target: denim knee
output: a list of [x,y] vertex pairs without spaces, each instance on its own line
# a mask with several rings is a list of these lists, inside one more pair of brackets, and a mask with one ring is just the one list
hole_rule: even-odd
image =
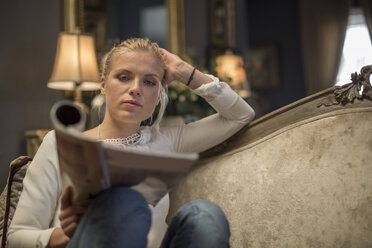
[[202,199],[198,199],[189,202],[183,205],[178,211],[178,212],[181,216],[187,214],[185,215],[191,214],[195,215],[199,218],[204,218],[208,217],[213,219],[213,221],[219,225],[226,231],[230,234],[229,226],[228,221],[223,211],[219,206],[214,203]]
[[151,213],[147,203],[141,194],[127,187],[115,187],[105,191],[100,194],[93,200],[84,214],[70,242],[68,247],[121,247],[126,244],[130,247],[146,247],[147,239],[147,234],[151,225]]
[[184,247],[203,248],[207,247],[222,248],[229,247],[230,230],[228,221],[224,213],[220,207],[215,204],[208,201],[199,199],[187,203],[178,210],[171,222],[162,243],[162,247],[175,247],[179,248]]
[[218,218],[224,218],[224,214],[222,210],[219,206],[214,203],[210,202],[206,200],[201,199],[198,199],[188,202],[182,206],[179,210],[180,212],[184,212],[183,211],[189,212],[191,209],[196,208],[201,212],[208,212],[213,214],[214,215],[218,216]]

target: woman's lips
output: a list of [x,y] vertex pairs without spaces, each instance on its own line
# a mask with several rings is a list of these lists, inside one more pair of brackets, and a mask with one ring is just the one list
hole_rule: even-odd
[[138,102],[134,100],[127,100],[123,102],[125,105],[129,106],[138,107],[142,107],[142,105]]

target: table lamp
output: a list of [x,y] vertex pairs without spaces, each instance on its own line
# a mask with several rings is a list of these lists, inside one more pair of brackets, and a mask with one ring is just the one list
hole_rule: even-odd
[[244,63],[242,57],[237,55],[234,55],[231,50],[227,50],[225,54],[221,55],[216,58],[217,65],[215,69],[219,78],[229,84],[241,97],[246,98],[250,96],[250,91],[246,75],[244,68]]
[[81,91],[92,91],[100,89],[97,60],[95,51],[94,38],[89,35],[84,35],[77,32],[75,33],[60,33],[59,35],[55,60],[53,70],[50,78],[47,84],[49,88],[60,90],[70,90],[74,91],[74,99],[75,103],[87,111],[87,108],[82,101]]

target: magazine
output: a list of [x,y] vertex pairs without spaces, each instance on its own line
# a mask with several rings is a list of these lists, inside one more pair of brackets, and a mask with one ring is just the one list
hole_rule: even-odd
[[120,185],[128,186],[141,193],[150,204],[154,205],[188,172],[191,167],[198,159],[198,153],[169,153],[171,152],[141,150],[129,147],[120,147],[87,138],[82,133],[85,127],[86,113],[71,101],[64,100],[55,104],[51,110],[51,120],[55,129],[57,148],[63,188],[71,186],[73,191],[73,196],[72,203],[83,206],[88,204],[90,199],[94,198],[100,192],[113,186]]

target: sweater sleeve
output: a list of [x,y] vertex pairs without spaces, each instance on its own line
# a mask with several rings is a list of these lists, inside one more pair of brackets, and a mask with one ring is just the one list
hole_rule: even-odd
[[176,144],[176,150],[180,152],[200,152],[208,149],[222,142],[234,134],[251,121],[253,120],[255,114],[253,110],[246,101],[245,101],[225,83],[219,81],[219,79],[211,75],[208,75],[214,80],[212,82],[205,84],[194,90],[195,93],[202,97],[215,109],[217,113],[197,121],[179,127],[178,130],[173,130],[173,135],[178,137]]
[[50,237],[55,225],[55,214],[59,207],[59,196],[61,191],[60,186],[59,168],[57,163],[58,159],[56,152],[55,134],[52,130],[45,137],[26,173],[23,183],[23,190],[21,195],[12,221],[8,232],[7,247],[16,247],[20,248],[27,247],[47,247]]

